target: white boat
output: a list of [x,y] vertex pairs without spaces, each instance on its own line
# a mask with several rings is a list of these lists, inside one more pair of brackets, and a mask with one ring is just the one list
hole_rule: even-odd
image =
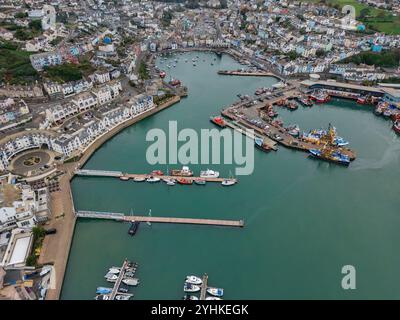
[[272,85],[272,87],[278,89],[285,88],[286,86],[287,85],[283,82],[279,82],[277,83]]
[[106,295],[100,294],[102,295],[97,295],[95,298],[95,300],[109,300],[109,296],[107,295]]
[[113,281],[113,280],[117,280],[118,279],[118,275],[111,273],[107,273],[104,277],[108,280]]
[[150,183],[155,183],[160,181],[161,179],[157,177],[150,177],[145,180]]
[[49,265],[45,266],[44,266],[41,271],[39,275],[42,277],[47,274],[52,270],[52,266],[47,266]]
[[114,267],[111,268],[110,267],[108,273],[117,274],[120,272],[120,268]]
[[176,185],[176,181],[173,179],[165,179],[168,181],[165,181],[167,185],[172,186]]
[[136,182],[142,182],[146,181],[146,178],[144,177],[137,177],[133,178],[133,181]]
[[200,299],[196,296],[192,295],[186,295],[182,298],[185,300],[198,300]]
[[127,294],[129,295],[118,295],[114,298],[117,300],[128,300],[134,295]]
[[202,284],[202,279],[198,277],[193,275],[188,275],[190,276],[186,276],[186,280],[185,280],[186,282],[191,284],[198,285]]
[[224,186],[231,186],[235,184],[236,182],[234,180],[230,180],[226,179],[227,180],[224,180],[220,183]]
[[224,293],[224,290],[221,288],[216,288],[211,287],[207,288],[207,291],[210,295],[218,297],[222,297]]
[[186,282],[185,281],[184,288],[184,292],[197,292],[201,290],[200,286],[191,284]]
[[212,296],[208,296],[207,295],[206,300],[224,300],[221,298]]
[[219,176],[219,172],[217,171],[212,170],[208,169],[205,171],[201,171],[200,173],[200,177],[203,178],[218,178]]
[[126,278],[128,279],[123,279],[122,282],[127,285],[132,286],[137,286],[139,283],[139,279],[135,278]]

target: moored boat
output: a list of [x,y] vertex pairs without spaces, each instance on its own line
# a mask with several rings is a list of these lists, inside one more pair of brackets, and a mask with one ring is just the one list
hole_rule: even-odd
[[193,176],[193,171],[190,170],[189,167],[185,166],[183,166],[182,169],[173,169],[170,171],[170,175],[173,176],[179,176],[188,177]]
[[165,78],[166,74],[166,72],[162,71],[159,73],[160,78]]
[[260,138],[256,137],[255,137],[254,141],[255,147],[265,152],[267,152],[271,151],[271,148],[265,144],[264,145],[264,140]]
[[130,299],[133,295],[134,294],[130,294],[126,295],[118,295],[114,298],[117,300],[130,300]]
[[200,177],[203,178],[218,178],[219,176],[219,172],[217,171],[212,170],[208,169],[204,171],[201,171],[200,173]]
[[224,290],[221,288],[216,288],[210,287],[208,288],[207,289],[207,293],[208,293],[213,296],[218,297],[222,297],[224,293]]
[[140,222],[136,221],[134,221],[130,223],[130,227],[128,231],[128,234],[132,236],[136,234],[137,231],[140,224]]
[[159,170],[153,170],[151,173],[151,175],[158,176],[162,176],[164,175],[163,171]]
[[104,294],[99,294],[101,295],[97,295],[95,298],[95,300],[109,300],[109,296]]
[[122,280],[123,283],[129,286],[136,286],[140,283],[139,279],[135,278],[127,278]]
[[231,186],[235,184],[236,182],[234,180],[230,179],[226,179],[222,181],[221,184],[223,186]]
[[198,285],[202,284],[202,279],[198,277],[193,275],[188,275],[190,276],[186,276],[186,280],[185,280],[186,282],[191,284]]
[[128,181],[129,179],[129,177],[124,175],[122,176],[120,176],[120,180],[124,181]]
[[115,267],[111,267],[113,268],[110,268],[108,272],[110,273],[117,274],[120,272],[120,268]]
[[136,182],[142,182],[146,181],[146,178],[144,177],[137,177],[133,178],[133,181]]
[[315,149],[310,149],[309,151],[311,156],[316,158],[335,163],[347,166],[351,163],[350,158],[346,155],[342,153],[338,150],[332,150],[326,149],[328,150],[321,149],[323,150]]
[[102,287],[97,287],[96,292],[96,294],[108,294],[112,292],[112,288]]
[[226,123],[224,119],[223,118],[219,116],[214,116],[216,117],[212,117],[211,116],[210,121],[218,126],[222,127],[223,128],[227,127],[226,126]]
[[200,291],[200,286],[192,284],[185,282],[184,287],[184,292],[196,292]]
[[204,179],[197,179],[193,181],[195,182],[194,183],[198,185],[206,185],[206,180]]
[[182,178],[178,178],[177,181],[179,184],[186,185],[191,185],[193,182],[193,180],[191,179]]
[[157,177],[152,177],[152,176],[146,179],[146,181],[150,183],[155,183],[160,181],[161,179]]

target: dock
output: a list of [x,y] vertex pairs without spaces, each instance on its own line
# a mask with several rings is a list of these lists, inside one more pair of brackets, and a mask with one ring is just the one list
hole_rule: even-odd
[[89,211],[77,211],[76,213],[77,217],[84,218],[101,219],[128,222],[138,221],[139,222],[166,223],[184,224],[203,225],[217,226],[236,227],[244,227],[244,220],[222,220],[212,219],[190,218],[164,217],[141,216],[137,216],[125,215],[121,213],[103,212]]
[[206,298],[207,289],[208,285],[208,275],[206,274],[204,274],[202,280],[200,295],[199,301],[200,300],[205,300]]
[[120,270],[120,272],[118,278],[115,283],[112,291],[110,295],[110,300],[115,300],[116,295],[119,294],[118,290],[119,290],[121,283],[125,275],[126,269],[128,265],[129,262],[126,258]]
[[248,76],[267,77],[271,77],[278,78],[274,73],[262,71],[243,71],[235,70],[237,71],[231,70],[233,71],[225,70],[221,70],[217,72],[219,73],[217,74],[222,75],[241,76]]
[[120,171],[115,171],[95,170],[79,169],[75,171],[76,175],[80,176],[103,177],[109,177],[122,178],[122,177],[130,179],[139,178],[144,178],[146,179],[152,177],[156,177],[162,179],[173,179],[175,180],[183,178],[190,181],[196,181],[217,182],[221,183],[226,180],[229,181],[233,181],[237,184],[238,180],[234,178],[205,178],[193,176],[188,177],[184,176],[159,175],[146,174],[124,173]]

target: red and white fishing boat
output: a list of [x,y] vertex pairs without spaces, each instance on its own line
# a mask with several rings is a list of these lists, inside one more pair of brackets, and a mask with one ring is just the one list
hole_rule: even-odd
[[210,121],[218,126],[222,127],[223,128],[227,127],[226,126],[226,123],[224,119],[223,118],[219,116],[214,116],[216,117],[212,117],[211,116]]
[[153,170],[151,173],[152,176],[162,176],[165,174],[160,170]]
[[330,95],[322,91],[319,92],[315,92],[310,95],[309,98],[317,103],[325,103],[329,101],[330,99]]
[[182,178],[178,178],[177,181],[179,184],[186,185],[191,185],[193,182],[193,180],[191,179]]

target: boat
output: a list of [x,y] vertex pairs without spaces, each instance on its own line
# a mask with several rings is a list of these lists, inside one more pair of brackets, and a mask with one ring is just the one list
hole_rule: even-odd
[[357,103],[358,104],[363,104],[363,105],[367,103],[367,102],[366,98],[360,96],[359,98],[358,96]]
[[219,176],[219,172],[217,171],[212,170],[208,169],[205,171],[201,171],[200,173],[200,177],[203,178],[218,178]]
[[208,296],[207,295],[206,300],[224,300],[222,298],[218,297],[210,296]]
[[109,294],[111,293],[113,289],[112,288],[102,287],[97,287],[96,292],[96,294]]
[[349,142],[345,140],[341,137],[336,137],[334,141],[334,143],[338,146],[345,146],[349,144]]
[[104,277],[107,279],[114,280],[116,280],[118,277],[118,275],[113,273],[108,272]]
[[323,91],[319,91],[312,93],[309,97],[309,98],[317,103],[325,103],[329,101],[330,100],[330,96],[328,94]]
[[100,294],[101,295],[97,295],[95,298],[95,300],[108,300],[110,299],[108,295]]
[[147,177],[146,181],[151,183],[155,183],[160,181],[161,179],[157,177],[152,177],[152,176],[148,178]]
[[192,179],[178,178],[177,181],[179,184],[186,185],[190,185],[194,182],[193,181]]
[[52,269],[52,266],[46,265],[48,266],[44,266],[39,274],[39,276],[43,277],[44,276],[49,273]]
[[153,170],[151,173],[151,175],[159,176],[163,176],[165,174],[160,170]]
[[193,181],[195,182],[194,183],[198,185],[206,185],[206,180],[204,179],[197,179]]
[[185,295],[183,298],[183,300],[198,300],[200,299],[196,296],[190,295]]
[[140,222],[136,221],[134,221],[130,223],[130,228],[129,226],[128,234],[132,236],[136,234],[137,231],[140,224]]
[[272,85],[273,88],[277,89],[281,89],[286,87],[286,84],[285,83],[281,81],[282,82],[279,82],[275,84]]
[[173,176],[179,176],[188,177],[193,176],[193,171],[190,170],[189,167],[185,166],[183,166],[182,169],[173,169],[170,171],[170,175]]
[[271,151],[271,148],[268,146],[264,144],[264,140],[260,138],[256,137],[255,137],[254,141],[255,147],[265,152],[267,152]]
[[386,108],[383,112],[383,116],[386,117],[391,117],[392,113],[390,109],[391,108]]
[[164,179],[164,181],[167,185],[172,186],[176,185],[176,181],[173,179]]
[[255,92],[255,96],[256,94],[257,96],[263,94],[263,92],[264,92],[262,88],[258,88]]
[[130,295],[118,295],[114,298],[117,300],[128,300],[134,295],[128,294]]
[[224,290],[221,288],[216,288],[210,287],[208,288],[207,289],[207,293],[208,293],[213,296],[218,297],[222,297],[224,293]]
[[313,106],[313,103],[311,99],[304,97],[302,97],[298,99],[299,103],[304,106],[306,107],[310,107]]
[[179,86],[181,83],[181,81],[177,79],[172,79],[169,83],[170,85],[175,86]]
[[120,272],[120,268],[114,267],[113,267],[109,269],[108,273],[117,274]]
[[191,284],[198,285],[202,284],[202,279],[198,277],[193,275],[188,275],[190,276],[186,276],[186,280],[185,280],[186,282]]
[[289,134],[293,136],[294,137],[298,137],[300,132],[300,129],[298,125],[292,125],[286,128]]
[[223,186],[231,186],[235,184],[236,182],[234,180],[228,179],[223,180],[221,183]]
[[165,78],[166,74],[166,72],[162,71],[159,73],[160,78]]
[[123,283],[129,286],[136,286],[140,283],[139,279],[135,278],[127,278],[122,280]]
[[184,287],[184,292],[196,292],[200,291],[200,286],[192,284],[185,282]]
[[120,180],[124,181],[128,181],[129,179],[129,177],[127,176],[120,176]]
[[219,116],[214,116],[216,117],[210,117],[210,121],[220,127],[224,128],[226,127],[226,123],[224,119],[223,118]]
[[137,177],[133,178],[133,181],[136,182],[142,182],[146,181],[146,178],[144,177]]
[[330,150],[330,148],[324,148],[322,149],[310,149],[309,151],[311,156],[315,158],[320,159],[331,162],[347,166],[350,164],[350,158],[346,155],[342,153],[338,150]]
[[396,120],[393,125],[393,130],[398,134],[400,134],[400,120]]

